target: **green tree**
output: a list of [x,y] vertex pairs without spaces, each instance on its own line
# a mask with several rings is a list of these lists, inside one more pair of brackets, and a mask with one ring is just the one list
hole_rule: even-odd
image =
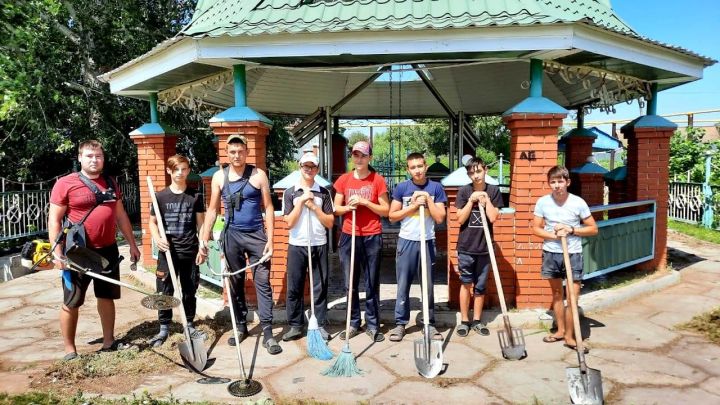
[[704,177],[704,153],[707,148],[707,144],[702,143],[702,139],[705,133],[704,129],[689,127],[684,132],[680,131],[675,131],[670,141],[670,159],[669,164],[671,177],[678,176],[683,181],[687,180],[689,174],[690,181],[697,182],[702,182]]
[[360,131],[354,131],[347,134],[348,143],[348,147],[352,147],[356,142],[363,141],[369,141],[369,137],[367,135]]

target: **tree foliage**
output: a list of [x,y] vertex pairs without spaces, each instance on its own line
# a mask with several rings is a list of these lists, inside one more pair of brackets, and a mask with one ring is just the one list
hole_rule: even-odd
[[[94,138],[104,143],[108,158],[106,169],[112,174],[136,174],[136,149],[128,133],[149,120],[149,104],[144,101],[110,94],[108,85],[99,81],[98,76],[143,54],[180,31],[190,20],[197,0],[0,0],[0,176],[23,181],[43,180],[71,171],[76,154],[76,145],[82,140]],[[209,117],[170,107],[160,115],[160,122],[179,131],[178,151],[192,157],[193,171],[201,171],[214,164],[216,156],[208,123]],[[283,129],[273,132],[269,140],[268,163],[270,167],[287,155],[289,136]]]
[[[689,127],[684,131],[675,131],[670,141],[670,174],[671,178],[677,176],[681,181],[685,181],[689,178],[690,182],[703,182],[705,177],[705,153],[716,144],[715,148],[720,148],[720,142],[716,141],[712,142],[701,142],[706,130],[699,128]],[[711,183],[716,184],[720,184],[720,171],[715,170],[711,177]],[[715,158],[715,163],[719,158]]]

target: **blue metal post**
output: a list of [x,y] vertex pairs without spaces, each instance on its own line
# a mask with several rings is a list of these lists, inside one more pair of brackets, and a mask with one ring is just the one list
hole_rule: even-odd
[[535,59],[531,59],[530,66],[530,97],[542,97],[542,86],[543,64],[542,60]]
[[647,114],[645,115],[657,115],[657,103],[658,91],[658,87],[657,83],[652,83],[651,86],[651,97],[649,101],[648,99],[647,110]]
[[703,227],[710,229],[712,228],[714,216],[714,209],[712,188],[710,186],[711,162],[714,151],[712,150],[705,151],[705,177],[703,185],[703,192],[704,202],[702,222]]
[[499,184],[504,184],[503,173],[504,164],[503,161],[503,155],[501,152],[499,155],[499,174],[498,176]]
[[150,123],[154,124],[159,122],[158,119],[158,113],[157,104],[158,100],[157,93],[152,91],[149,95],[150,109]]
[[246,92],[246,70],[245,65],[239,64],[241,65],[234,65],[233,68],[234,90],[235,96],[235,107],[247,107]]

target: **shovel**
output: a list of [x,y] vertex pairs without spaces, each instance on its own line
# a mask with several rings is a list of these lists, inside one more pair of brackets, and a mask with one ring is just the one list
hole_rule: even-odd
[[[191,337],[184,306],[181,301],[181,306],[178,312],[180,313],[184,331],[185,340],[178,344],[180,355],[184,362],[194,370],[199,371],[203,371],[207,363],[207,351],[204,345],[204,339],[201,337]],[[147,180],[149,191],[157,221],[159,232],[161,237],[166,240],[166,235],[163,222],[163,218],[157,200],[151,177],[148,175]],[[175,270],[170,251],[166,250],[164,253],[167,261],[171,278],[174,288],[175,296],[179,295],[180,301],[183,295],[182,288]]]
[[[180,305],[180,301],[174,297],[170,297],[150,292],[140,288],[102,275],[110,264],[108,260],[99,254],[87,248],[74,245],[67,251],[65,263],[69,269],[103,281],[133,290],[146,295],[140,302],[146,308],[156,310],[164,310],[171,309]],[[120,256],[115,265],[118,265],[124,258]]]
[[414,341],[414,356],[416,368],[421,375],[427,378],[434,378],[439,374],[443,366],[443,352],[442,341],[431,340],[429,329],[430,325],[429,320],[428,276],[427,271],[426,235],[425,216],[425,207],[421,204],[419,208],[420,216],[420,223],[421,241],[420,245],[421,261],[421,273],[423,316],[424,337]]
[[561,241],[567,280],[567,285],[576,343],[576,349],[579,363],[579,367],[570,367],[566,368],[566,374],[568,385],[569,393],[572,403],[577,404],[604,404],[603,395],[601,374],[600,370],[588,368],[585,361],[585,357],[577,306],[577,297],[575,292],[571,266],[566,236],[562,236]]
[[519,360],[527,356],[525,345],[524,335],[522,329],[512,327],[507,312],[507,308],[502,285],[498,269],[492,240],[484,207],[480,205],[479,209],[489,256],[501,307],[503,320],[503,330],[498,330],[498,337],[503,357],[510,360]]

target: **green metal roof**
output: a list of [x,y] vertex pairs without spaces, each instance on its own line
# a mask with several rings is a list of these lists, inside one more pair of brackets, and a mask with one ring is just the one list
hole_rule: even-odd
[[637,35],[611,8],[607,0],[380,0],[200,0],[192,21],[183,32],[188,36],[230,36],[310,32],[321,32],[436,29],[583,22],[631,35]]

